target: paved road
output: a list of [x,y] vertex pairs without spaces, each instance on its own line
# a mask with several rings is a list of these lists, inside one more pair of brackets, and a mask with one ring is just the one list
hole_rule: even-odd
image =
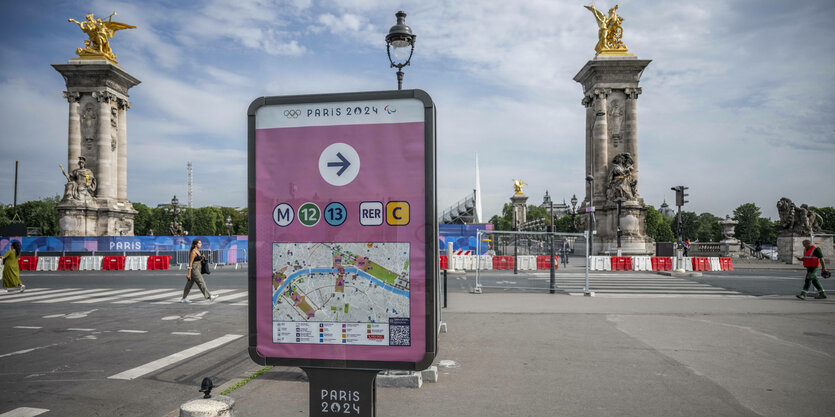
[[184,272],[172,271],[31,272],[22,277],[28,288],[24,294],[5,294],[0,297],[1,334],[0,345],[0,414],[19,409],[20,415],[71,416],[162,416],[195,396],[204,376],[212,377],[216,386],[260,368],[250,360],[246,352],[247,312],[246,274],[242,271],[226,272],[218,270],[207,277],[208,287],[220,297],[214,302],[201,301],[200,290],[195,286],[190,293],[193,304],[178,304],[184,283]]
[[[162,271],[32,272],[22,275],[29,289],[23,294],[0,295],[0,335],[0,385],[3,400],[0,404],[0,416],[17,409],[18,416],[89,416],[93,415],[162,416],[195,396],[202,377],[210,376],[217,386],[261,368],[250,360],[246,351],[247,315],[246,271],[217,270],[206,279],[211,290],[221,296],[214,302],[201,301],[198,288],[192,288],[192,304],[178,304],[185,271]],[[759,270],[712,273],[696,278],[670,278],[651,273],[591,273],[589,286],[602,298],[624,298],[606,313],[628,313],[633,305],[647,306],[647,299],[689,302],[711,311],[718,300],[752,301],[774,299],[785,303],[803,284],[800,270],[765,271]],[[498,326],[507,319],[495,307],[503,299],[490,297],[507,293],[514,310],[529,302],[513,302],[511,297],[546,294],[550,277],[548,271],[514,274],[494,271],[481,274],[482,284],[487,286],[484,297],[467,294],[475,283],[474,274],[448,276],[450,294],[456,297],[447,317],[457,329],[442,349],[454,348],[454,337],[470,336],[459,332],[483,307],[494,313],[477,320],[480,326]],[[542,298],[534,312],[571,315],[575,318],[596,320],[598,303],[582,303],[582,312],[565,302],[565,294],[579,294],[585,279],[581,268],[573,266],[558,271],[558,294]],[[660,323],[670,319],[668,304],[658,310],[641,310],[641,315]],[[805,334],[814,334],[816,326],[811,321]],[[828,351],[828,343],[810,352]],[[636,305],[630,298],[641,297]],[[551,308],[570,309],[555,312]],[[550,329],[559,332],[571,329]],[[831,354],[822,355],[831,361]]]

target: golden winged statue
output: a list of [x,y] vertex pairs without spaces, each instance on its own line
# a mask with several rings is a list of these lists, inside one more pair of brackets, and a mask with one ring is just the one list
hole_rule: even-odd
[[622,35],[623,31],[622,26],[623,19],[617,14],[618,4],[609,10],[608,16],[596,8],[593,6],[583,6],[593,13],[599,28],[598,35],[598,41],[595,47],[596,56],[632,56],[632,54],[627,53],[628,49],[622,42]]
[[77,24],[84,33],[88,35],[89,39],[84,41],[86,48],[77,48],[76,53],[79,57],[78,59],[98,59],[103,58],[117,64],[115,55],[109,45],[109,39],[113,37],[116,31],[126,29],[134,29],[134,26],[118,22],[110,21],[117,12],[113,12],[104,22],[101,18],[95,18],[93,13],[86,14],[86,20],[81,22],[71,18],[67,20]]
[[513,179],[514,184],[515,194],[513,195],[524,195],[522,189],[523,185],[529,185],[521,180]]

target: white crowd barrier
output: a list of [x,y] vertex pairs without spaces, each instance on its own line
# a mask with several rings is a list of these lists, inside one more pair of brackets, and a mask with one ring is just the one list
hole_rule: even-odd
[[489,255],[479,255],[477,261],[479,262],[475,265],[482,270],[492,270],[493,268],[493,257]]
[[126,256],[125,261],[125,265],[124,270],[147,270],[148,256]]
[[611,257],[607,256],[591,256],[589,263],[589,270],[594,270],[611,271]]
[[80,259],[79,270],[101,270],[103,256],[82,256]]
[[721,265],[718,257],[710,257],[709,260],[710,266],[710,270],[713,271],[721,271]]
[[38,259],[38,263],[36,269],[38,271],[57,271],[59,264],[59,257],[47,256],[39,256]]
[[651,271],[652,269],[651,256],[632,256],[633,270],[636,271]]
[[685,267],[685,271],[693,271],[693,266],[692,257],[683,257],[683,259]]
[[517,270],[536,270],[537,268],[536,261],[536,257],[532,255],[521,255],[517,257],[518,264],[517,266]]

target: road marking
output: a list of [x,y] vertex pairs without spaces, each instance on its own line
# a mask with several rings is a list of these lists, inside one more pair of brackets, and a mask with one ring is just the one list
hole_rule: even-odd
[[[152,290],[139,291],[127,292],[131,290],[124,290],[124,293],[112,296],[100,298],[95,298],[87,300],[77,301],[72,302],[74,303],[81,303],[85,304],[101,302],[108,301],[121,298],[126,298],[136,296],[162,292],[168,289],[154,289]],[[96,294],[99,295],[105,295],[103,294]]]
[[72,331],[76,331],[91,332],[96,330],[97,329],[81,328],[68,328],[65,330]]
[[143,333],[147,333],[149,331],[143,330],[118,330],[118,332],[123,333],[135,333],[139,334]]
[[50,347],[59,345],[56,343],[57,344],[52,344],[33,348],[17,351],[6,354],[0,355],[0,358],[5,357],[28,353],[33,351]]
[[136,291],[141,289],[121,289],[111,290],[107,289],[101,290],[97,290],[95,294],[90,294],[76,295],[54,299],[51,299],[35,301],[35,303],[54,303],[61,302],[70,301],[88,298],[127,292]]
[[49,409],[45,409],[26,407],[20,407],[5,413],[1,414],[0,413],[0,417],[33,417],[50,411]]
[[168,356],[108,377],[110,379],[132,380],[170,365],[197,355],[243,337],[243,335],[232,334],[228,334],[219,338]]
[[248,291],[243,291],[245,292],[238,293],[236,294],[224,295],[223,300],[224,301],[232,300],[240,298],[246,297],[249,295]]
[[57,314],[44,316],[41,318],[54,318],[63,317],[67,319],[75,319],[87,317],[91,313],[96,311],[99,309],[94,309],[87,311],[70,313],[66,314]]
[[15,298],[16,296],[31,295],[34,293],[43,294],[48,292],[52,292],[63,291],[58,289],[48,291],[44,291],[50,288],[34,288],[30,289],[26,293],[22,293],[18,291],[10,292],[0,293],[0,296],[4,298]]
[[175,296],[182,293],[182,289],[177,291],[172,291],[160,294],[152,295],[138,298],[129,300],[122,300],[113,302],[112,304],[130,304],[149,300],[166,298]]
[[19,329],[40,329],[43,327],[39,326],[14,326],[14,328]]
[[248,304],[248,302],[240,302],[231,304],[229,305],[236,306],[247,306]]
[[[179,303],[181,298],[177,298],[173,300],[154,302],[151,304],[170,304]],[[217,290],[211,291],[212,294],[218,295],[230,292],[235,291],[234,289],[219,289]],[[200,293],[202,299],[206,301],[208,301],[208,299],[202,298],[202,293]],[[182,294],[182,292],[178,292],[178,294]]]
[[202,333],[196,332],[171,332],[172,335],[199,335]]
[[203,312],[184,315],[185,316],[165,316],[160,320],[166,321],[182,319],[185,321],[194,321],[202,319],[204,315],[208,314],[208,311],[203,311]]
[[[14,303],[24,301],[29,301],[37,299],[43,299],[55,296],[56,294],[45,295],[47,292],[52,293],[59,292],[68,293],[74,293],[74,291],[81,290],[78,288],[70,288],[66,289],[61,289],[57,290],[45,291],[37,293],[33,293],[15,294],[15,296],[9,296],[8,299],[0,300],[0,303]],[[83,292],[88,292],[91,290],[86,290]]]

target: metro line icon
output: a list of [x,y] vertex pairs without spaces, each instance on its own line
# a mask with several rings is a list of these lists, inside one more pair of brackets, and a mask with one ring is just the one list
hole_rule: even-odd
[[281,227],[285,227],[289,225],[294,221],[295,215],[293,208],[289,204],[285,203],[281,203],[274,208],[273,213],[273,219],[276,224]]

